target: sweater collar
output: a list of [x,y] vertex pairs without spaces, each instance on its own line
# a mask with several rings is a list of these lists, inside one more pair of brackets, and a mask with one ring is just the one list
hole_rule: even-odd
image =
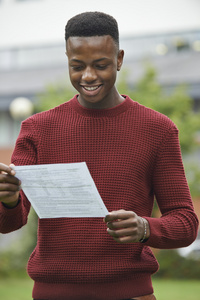
[[123,102],[116,106],[112,108],[104,109],[91,109],[83,107],[78,101],[78,95],[75,95],[74,98],[71,99],[70,104],[71,102],[71,107],[80,115],[87,117],[100,117],[113,117],[124,112],[131,107],[134,103],[128,96],[124,95],[122,95],[125,99]]

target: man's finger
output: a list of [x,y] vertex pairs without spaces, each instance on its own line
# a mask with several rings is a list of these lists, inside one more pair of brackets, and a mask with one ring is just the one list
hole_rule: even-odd
[[12,168],[16,166],[14,164],[10,164],[9,167],[12,169],[11,174],[11,175],[15,175],[16,173],[14,169]]
[[109,234],[113,237],[117,238],[125,236],[133,236],[137,235],[137,230],[135,230],[131,228],[122,229],[118,230],[112,230],[108,228],[107,230]]
[[105,220],[106,224],[108,222],[112,222],[112,221],[120,219],[124,220],[134,216],[136,215],[135,213],[131,211],[119,210],[120,211],[115,211],[111,212],[106,216],[104,220]]
[[4,172],[8,174],[13,176],[14,174],[15,176],[15,171],[9,166],[2,163],[0,163],[0,172]]
[[122,228],[136,227],[137,225],[137,220],[135,218],[131,218],[131,219],[120,220],[111,222],[107,222],[107,227],[111,229],[116,230]]
[[113,236],[113,238],[116,242],[124,244],[122,243],[130,243],[137,242],[137,240],[131,236],[122,236],[124,237],[114,238]]
[[0,183],[9,183],[17,185],[20,185],[21,183],[21,181],[17,178],[12,175],[4,174],[0,174]]
[[15,184],[1,183],[0,186],[0,191],[15,192],[20,190],[20,186]]

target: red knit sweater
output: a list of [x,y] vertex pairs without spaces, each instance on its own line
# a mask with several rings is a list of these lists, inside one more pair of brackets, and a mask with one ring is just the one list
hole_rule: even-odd
[[[198,221],[194,212],[182,164],[177,128],[166,116],[144,107],[126,96],[125,101],[114,108],[101,110],[83,108],[77,101],[77,97],[49,111],[37,114],[24,121],[16,145],[11,161],[16,165],[58,163],[86,162],[102,198],[109,211],[121,209],[130,210],[149,220],[151,236],[146,243],[118,244],[108,235],[105,224],[101,218],[71,218],[43,219],[39,220],[38,243],[30,258],[28,265],[28,273],[35,282],[33,292],[33,298],[59,300],[63,299],[111,300],[124,299],[152,293],[151,275],[158,270],[158,264],[148,246],[160,248],[173,248],[186,246],[195,239],[198,225]],[[4,233],[18,229],[26,223],[30,205],[21,191],[21,197],[19,205],[13,209],[7,209],[0,204],[0,230]],[[162,214],[162,218],[152,218],[151,215],[155,196]]]

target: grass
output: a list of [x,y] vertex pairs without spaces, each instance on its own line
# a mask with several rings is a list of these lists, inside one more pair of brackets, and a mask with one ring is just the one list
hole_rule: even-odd
[[[185,280],[153,279],[153,282],[155,293],[157,300],[167,300],[171,299],[176,300],[200,300],[200,285],[198,280]],[[0,279],[0,299],[5,300],[31,300],[33,282],[27,277],[24,278],[16,278]]]
[[33,281],[27,277],[23,277],[25,278],[8,278],[4,279],[0,278],[0,299],[5,300],[30,300],[32,299],[32,295]]
[[178,300],[199,300],[200,298],[200,285],[199,280],[182,280],[158,279],[154,279],[153,282],[154,290],[157,300],[171,300],[169,299]]

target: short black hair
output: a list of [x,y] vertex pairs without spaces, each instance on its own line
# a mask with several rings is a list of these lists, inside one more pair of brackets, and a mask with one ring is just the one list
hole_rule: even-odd
[[99,36],[110,35],[113,39],[119,49],[119,35],[118,24],[116,20],[111,16],[107,14],[100,12],[94,11],[96,12],[85,12],[77,15],[73,17],[68,21],[66,26],[65,29],[65,40],[67,41],[69,37],[84,37]]

